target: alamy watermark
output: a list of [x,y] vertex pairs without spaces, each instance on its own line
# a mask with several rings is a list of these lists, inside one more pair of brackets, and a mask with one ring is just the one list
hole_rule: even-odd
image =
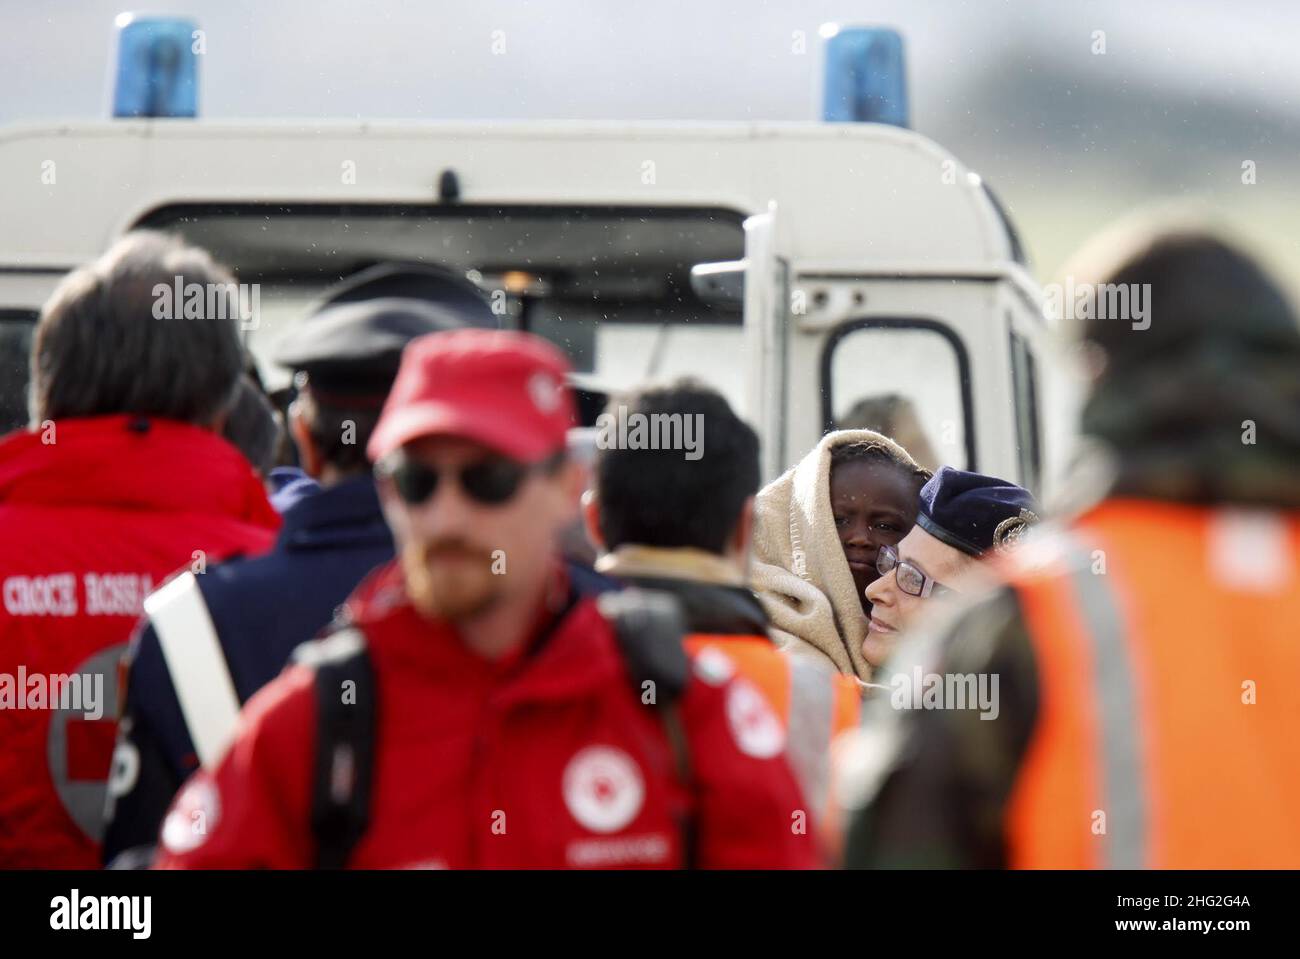
[[1132,330],[1141,331],[1151,326],[1151,284],[1076,283],[1071,276],[1067,276],[1065,284],[1055,283],[1044,286],[1045,303],[1043,308],[1048,317],[1057,320],[1088,320],[1093,319],[1130,321]]
[[595,424],[598,431],[595,444],[602,449],[653,450],[682,450],[689,461],[697,461],[703,457],[703,414],[661,413],[646,414],[628,411],[627,406],[619,405],[615,412],[606,412],[599,415]]
[[41,673],[28,673],[25,666],[20,665],[16,674],[0,672],[0,710],[44,710],[81,711],[87,720],[100,720],[104,713],[104,676],[100,673],[47,674]]
[[209,283],[185,282],[184,277],[176,275],[172,284],[158,283],[152,289],[154,300],[152,314],[155,319],[233,319],[239,321],[241,331],[257,331],[260,321],[260,284],[232,283]]
[[999,676],[995,673],[941,673],[926,672],[917,664],[910,673],[896,672],[886,683],[870,685],[889,690],[891,707],[898,710],[978,710],[981,720],[996,720],[1000,714],[999,695]]
[[68,896],[56,896],[50,900],[51,915],[49,921],[50,929],[58,931],[127,931],[137,940],[151,938],[151,895],[98,896],[81,894],[79,889],[73,888]]

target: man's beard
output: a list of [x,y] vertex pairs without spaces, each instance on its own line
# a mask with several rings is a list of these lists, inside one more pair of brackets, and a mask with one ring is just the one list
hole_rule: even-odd
[[404,574],[407,594],[413,606],[426,619],[458,622],[475,617],[490,608],[499,599],[499,577],[492,573],[493,558],[489,552],[476,548],[462,540],[443,540],[434,542],[410,542],[401,550],[401,563]]

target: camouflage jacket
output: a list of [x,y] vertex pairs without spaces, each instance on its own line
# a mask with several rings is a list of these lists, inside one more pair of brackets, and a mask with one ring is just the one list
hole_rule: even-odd
[[[960,613],[947,626],[905,648],[881,680],[889,686],[867,704],[857,741],[841,753],[845,758],[839,773],[840,800],[847,827],[844,863],[848,868],[891,867],[999,868],[1003,865],[1003,810],[1038,716],[1035,657],[1014,590],[1005,587]],[[991,701],[968,703],[972,708],[926,708],[916,679],[934,675],[996,680]],[[966,690],[984,692],[971,681]]]

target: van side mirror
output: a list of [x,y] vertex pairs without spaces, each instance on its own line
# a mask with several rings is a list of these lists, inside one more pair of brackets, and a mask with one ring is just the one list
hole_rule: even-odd
[[696,296],[711,306],[729,311],[740,312],[743,308],[746,260],[694,264],[691,269],[690,281],[692,289]]

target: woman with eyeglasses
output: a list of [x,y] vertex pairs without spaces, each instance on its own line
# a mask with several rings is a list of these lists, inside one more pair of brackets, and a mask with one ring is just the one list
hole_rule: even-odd
[[872,667],[861,652],[871,608],[863,592],[878,577],[877,566],[881,548],[899,543],[916,520],[920,489],[930,476],[901,446],[879,433],[866,430],[845,430],[828,433],[803,460],[761,491],[756,500],[754,585],[772,622],[774,635],[794,654],[806,654],[826,660],[839,671],[869,680]]
[[1000,479],[943,466],[923,488],[915,527],[895,546],[883,546],[878,553],[878,578],[866,588],[865,597],[870,602],[869,627],[861,648],[864,658],[875,668],[882,666],[894,646],[898,633],[923,611],[929,600],[957,590],[954,585],[967,578],[973,566],[986,556],[1011,548],[1038,518],[1036,505],[1029,491]]

